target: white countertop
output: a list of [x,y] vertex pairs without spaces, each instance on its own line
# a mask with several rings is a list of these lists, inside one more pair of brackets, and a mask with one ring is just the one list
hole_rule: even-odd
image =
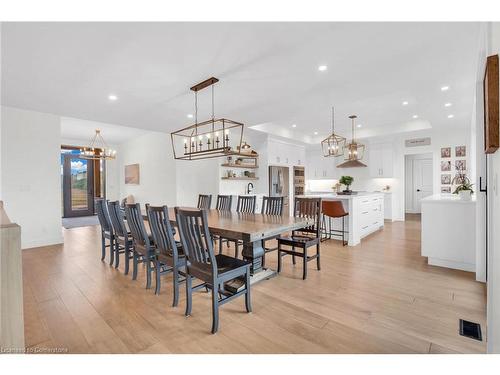
[[470,201],[462,200],[458,195],[454,194],[436,194],[423,198],[420,203],[439,203],[462,204],[475,204],[476,202],[476,197],[477,196],[473,195],[471,200]]
[[352,195],[339,195],[335,193],[330,192],[326,193],[320,193],[316,192],[314,193],[307,193],[303,195],[297,197],[318,197],[326,199],[351,200],[349,199],[352,199],[365,197],[372,196],[380,196],[384,194],[381,192],[358,192],[358,194]]

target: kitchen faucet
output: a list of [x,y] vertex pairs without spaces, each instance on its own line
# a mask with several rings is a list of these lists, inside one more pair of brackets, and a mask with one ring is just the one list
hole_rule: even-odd
[[254,187],[253,182],[252,184],[251,182],[247,184],[246,190],[246,194],[250,194]]

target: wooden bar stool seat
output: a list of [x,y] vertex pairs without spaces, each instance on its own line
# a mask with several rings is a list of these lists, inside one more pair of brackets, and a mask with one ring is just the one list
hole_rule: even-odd
[[[333,236],[342,236],[342,242],[343,246],[347,246],[347,241],[345,241],[345,234],[349,232],[345,230],[345,217],[348,216],[348,212],[346,212],[343,205],[341,201],[322,201],[322,213],[323,217],[322,222],[322,242],[328,239],[332,239]],[[342,218],[342,230],[332,229],[332,219],[336,218]],[[326,219],[328,216],[328,230],[327,228]]]

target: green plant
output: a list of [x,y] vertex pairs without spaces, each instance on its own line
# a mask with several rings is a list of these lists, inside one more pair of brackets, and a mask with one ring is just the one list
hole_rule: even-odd
[[341,176],[339,183],[346,186],[346,190],[349,190],[350,185],[353,183],[354,179],[352,176]]
[[471,182],[465,181],[463,182],[457,186],[453,193],[454,194],[459,194],[460,191],[470,191],[471,194],[475,193],[474,192],[472,188],[472,187],[474,184],[469,183]]

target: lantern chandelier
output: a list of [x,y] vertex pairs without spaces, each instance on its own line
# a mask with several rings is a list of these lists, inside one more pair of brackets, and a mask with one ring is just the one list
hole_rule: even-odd
[[[220,81],[216,78],[212,77],[190,88],[195,93],[195,124],[172,133],[171,134],[172,145],[175,159],[186,160],[195,160],[212,158],[236,154],[240,153],[242,149],[243,124],[235,121],[223,118],[216,119],[214,112],[214,84]],[[198,92],[207,87],[211,87],[212,111],[211,119],[202,122],[198,122]]]
[[116,158],[116,150],[110,148],[102,137],[100,129],[96,129],[94,137],[91,139],[89,147],[84,147],[80,149],[80,158],[92,160],[110,160]]
[[344,162],[336,167],[340,168],[363,167],[367,167],[367,165],[361,162],[364,156],[365,145],[357,142],[355,138],[355,120],[357,117],[356,115],[352,115],[348,117],[352,120],[352,140],[346,145]]
[[332,107],[332,131],[330,135],[321,142],[321,145],[324,157],[332,157],[330,156],[338,157],[344,155],[344,150],[346,143],[346,138],[339,135],[335,133],[334,124],[334,107]]

